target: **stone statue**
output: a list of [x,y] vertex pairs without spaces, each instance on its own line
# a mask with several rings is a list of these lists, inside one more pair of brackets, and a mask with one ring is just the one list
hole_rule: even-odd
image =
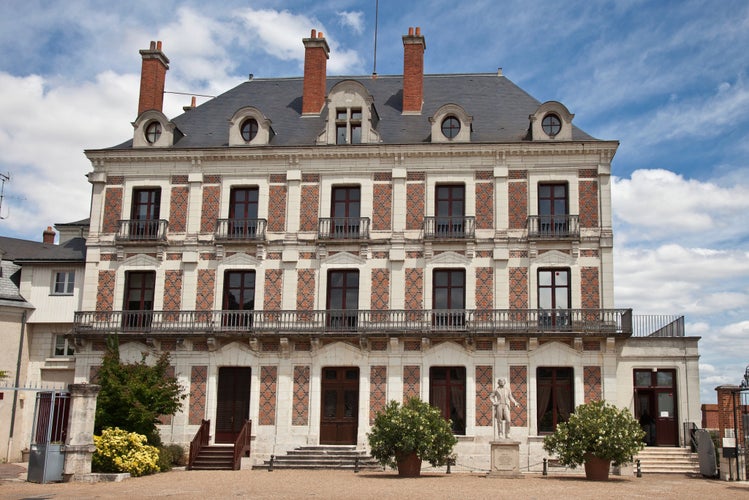
[[511,403],[517,407],[519,404],[513,397],[505,378],[500,378],[497,382],[497,388],[491,393],[490,398],[492,404],[494,408],[494,419],[496,423],[495,432],[495,439],[497,436],[497,430],[501,439],[508,439],[509,435],[511,419],[510,408]]

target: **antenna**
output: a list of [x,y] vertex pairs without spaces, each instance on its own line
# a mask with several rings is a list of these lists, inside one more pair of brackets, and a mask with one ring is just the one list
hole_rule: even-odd
[[7,218],[2,216],[2,204],[4,197],[4,186],[6,182],[6,181],[10,181],[10,173],[6,174],[0,173],[0,220]]
[[374,44],[373,67],[373,71],[372,75],[375,79],[377,75],[376,69],[377,47],[378,23],[379,0],[376,0],[375,24],[374,37]]

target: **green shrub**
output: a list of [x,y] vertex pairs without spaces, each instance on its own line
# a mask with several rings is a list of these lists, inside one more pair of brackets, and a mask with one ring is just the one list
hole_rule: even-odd
[[136,433],[132,433],[116,428],[105,428],[100,436],[94,436],[94,442],[96,446],[96,450],[92,458],[92,469],[96,472],[103,472],[107,473],[126,472],[135,477],[158,472],[159,468],[159,452],[156,447],[148,445],[146,437]]
[[173,466],[182,466],[186,465],[187,459],[184,449],[179,444],[169,444],[171,445],[161,446],[158,448],[159,452],[159,459],[158,463],[160,472],[166,472],[172,469]]

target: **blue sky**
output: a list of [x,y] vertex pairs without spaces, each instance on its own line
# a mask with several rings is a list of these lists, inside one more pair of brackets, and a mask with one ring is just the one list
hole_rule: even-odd
[[[633,307],[636,314],[685,314],[688,334],[700,336],[702,402],[714,402],[716,385],[738,383],[749,360],[749,53],[749,3],[743,0],[699,1],[581,1],[481,0],[461,2],[438,0],[379,1],[378,74],[402,74],[402,37],[410,26],[420,26],[426,38],[425,69],[427,73],[492,73],[501,67],[506,76],[540,101],[559,100],[575,114],[575,124],[595,137],[622,142],[614,161],[615,281],[617,307]],[[130,137],[136,112],[141,50],[152,40],[162,40],[171,63],[166,90],[215,96],[239,84],[251,73],[258,77],[300,76],[304,55],[301,41],[313,28],[324,32],[331,47],[329,75],[372,73],[375,1],[331,0],[325,2],[229,0],[171,1],[82,1],[60,2],[4,0],[0,8],[0,172],[11,175],[0,212],[0,235],[40,240],[45,226],[88,217],[90,186],[84,176],[91,169],[82,150],[113,146]],[[188,96],[167,94],[164,112],[173,117],[190,101]]]

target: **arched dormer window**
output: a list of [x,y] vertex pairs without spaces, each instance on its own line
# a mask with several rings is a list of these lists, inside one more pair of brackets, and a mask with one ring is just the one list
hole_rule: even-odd
[[229,146],[244,146],[267,145],[274,134],[271,125],[271,121],[264,116],[256,107],[248,106],[240,109],[233,115],[229,121]]
[[376,129],[379,118],[373,104],[373,98],[361,83],[351,80],[345,80],[335,85],[329,93],[327,100],[327,116],[325,128],[317,139],[317,144],[333,144],[344,145],[380,143],[380,137]]
[[132,124],[134,128],[133,147],[137,148],[146,147],[171,147],[174,143],[174,135],[176,127],[172,122],[170,122],[162,112],[155,110],[149,110],[142,113]]
[[454,104],[446,104],[439,108],[434,115],[429,118],[431,125],[431,142],[435,143],[444,142],[470,142],[472,122],[472,117],[468,115],[461,106]]
[[556,101],[548,101],[539,106],[535,113],[529,116],[531,124],[531,137],[533,141],[542,140],[548,141],[572,140],[572,120],[574,117],[563,104]]

